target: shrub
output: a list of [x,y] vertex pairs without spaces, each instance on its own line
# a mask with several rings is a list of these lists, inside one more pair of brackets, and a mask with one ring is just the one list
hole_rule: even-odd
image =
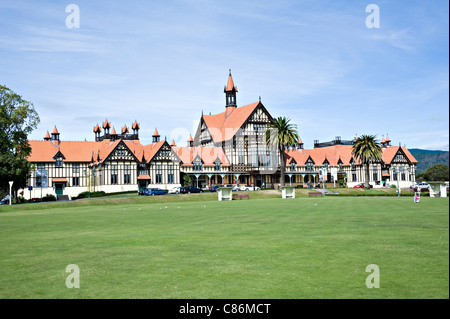
[[390,188],[396,188],[398,187],[394,184],[392,184],[391,183]]
[[54,195],[50,194],[46,194],[42,199],[43,202],[56,201],[56,197]]
[[[100,197],[105,196],[106,193],[103,191],[98,191],[96,192],[91,192],[90,195],[91,198],[96,197]],[[71,199],[76,199],[89,198],[89,193],[90,192],[86,191],[81,193],[76,197],[74,197]]]

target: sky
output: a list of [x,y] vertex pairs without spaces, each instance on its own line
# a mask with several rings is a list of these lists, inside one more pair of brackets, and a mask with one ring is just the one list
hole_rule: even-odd
[[[374,134],[380,140],[388,135],[394,145],[435,150],[449,150],[449,4],[447,0],[419,1],[394,0],[387,1],[375,0],[233,1],[180,0],[170,1],[62,1],[0,0],[0,82],[33,104],[42,121],[28,138],[39,140],[56,126],[62,140],[94,140],[93,127],[108,119],[117,131],[137,120],[141,127],[140,138],[143,144],[151,143],[151,136],[156,127],[162,137],[184,146],[189,135],[195,133],[201,114],[216,114],[225,111],[225,96],[223,91],[230,68],[237,89],[237,105],[243,106],[260,100],[273,117],[286,116],[295,124],[306,148],[312,148],[315,139],[321,142],[333,140],[337,136],[346,141],[362,134]],[[69,4],[75,4],[79,10],[79,27],[74,27],[76,11],[66,9]],[[365,10],[369,4],[375,4],[379,12]],[[377,20],[380,25],[370,28]]]

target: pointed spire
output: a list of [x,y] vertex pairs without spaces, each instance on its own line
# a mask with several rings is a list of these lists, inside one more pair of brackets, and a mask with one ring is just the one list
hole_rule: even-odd
[[59,134],[58,130],[57,129],[55,125],[53,132],[51,133],[54,134]]
[[45,136],[44,135],[44,140],[47,141],[51,139],[48,129],[47,132]]
[[159,142],[160,140],[160,136],[156,128],[155,129],[155,130],[152,136],[153,138],[153,143]]
[[127,126],[126,127],[126,123],[122,129],[122,134],[128,134],[129,132],[129,130]]
[[171,143],[171,146],[176,146],[174,139],[173,139]]
[[117,134],[114,127],[113,127],[111,132],[110,135],[117,135]]
[[132,125],[132,129],[135,130],[139,130],[140,129],[140,125],[138,124],[136,120],[135,121]]
[[224,91],[226,92],[230,92],[234,90],[236,92],[238,91],[236,85],[235,87],[234,82],[231,73],[231,69],[229,69],[229,74],[227,84]]
[[111,123],[106,119],[102,126],[104,129],[108,129],[111,128]]

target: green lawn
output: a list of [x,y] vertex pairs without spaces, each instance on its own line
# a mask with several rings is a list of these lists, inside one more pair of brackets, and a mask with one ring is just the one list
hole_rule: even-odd
[[[26,204],[0,208],[0,298],[316,298],[449,298],[449,200],[442,198],[424,198],[416,205],[411,197],[338,197],[282,199],[275,193],[267,193],[267,199],[255,199],[261,195],[251,192],[252,199],[218,203],[216,194],[204,194],[132,198],[108,198],[59,203]],[[80,267],[80,289],[66,289],[66,267],[71,263]],[[365,284],[368,264],[377,264],[380,270],[380,288],[368,289]]]

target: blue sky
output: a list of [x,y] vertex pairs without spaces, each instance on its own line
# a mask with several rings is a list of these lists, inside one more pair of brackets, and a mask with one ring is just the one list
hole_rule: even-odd
[[[184,145],[188,134],[194,134],[201,112],[214,114],[224,111],[225,98],[223,90],[230,68],[238,90],[237,103],[241,106],[258,101],[259,95],[272,116],[287,116],[296,124],[306,148],[313,148],[313,140],[328,141],[339,135],[343,139],[351,139],[357,134],[376,134],[379,139],[388,134],[394,145],[402,144],[410,148],[449,150],[449,2],[444,0],[426,1],[260,1],[17,1],[1,0],[0,5],[0,82],[33,103],[42,121],[29,138],[40,139],[56,125],[63,140],[94,140],[93,127],[107,118],[117,130],[137,120],[141,125],[140,137],[143,143],[150,143],[155,126],[162,137]],[[366,28],[366,6],[371,3],[378,5],[380,12],[380,28]],[[75,3],[80,8],[80,28],[66,28],[66,6]]]

